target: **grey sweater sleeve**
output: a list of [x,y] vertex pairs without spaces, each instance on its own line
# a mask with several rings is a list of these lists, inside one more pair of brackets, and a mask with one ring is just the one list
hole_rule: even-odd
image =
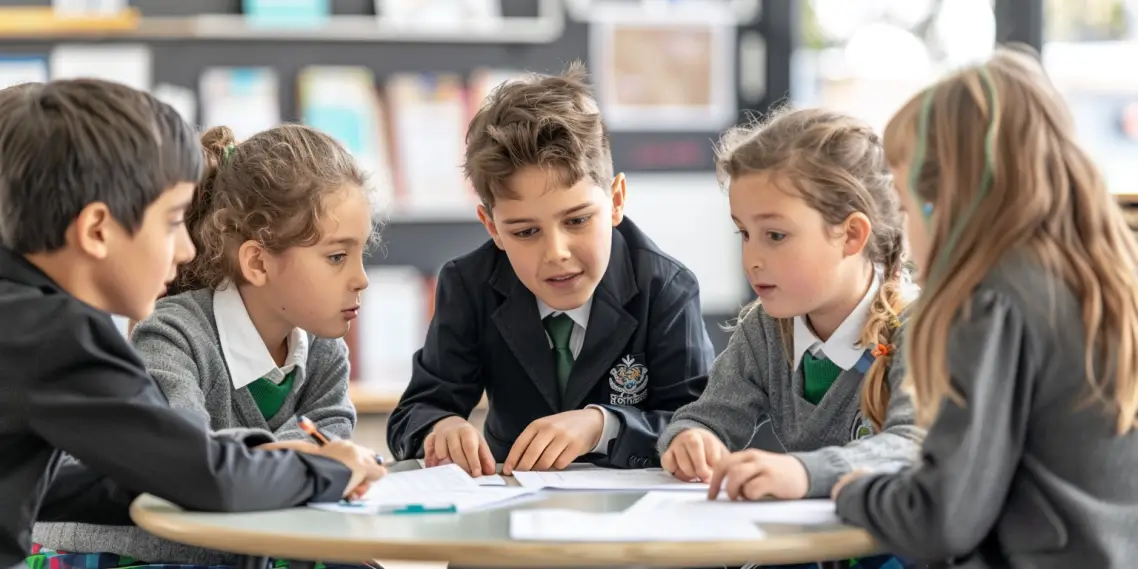
[[856,470],[873,471],[894,470],[910,465],[916,460],[925,431],[914,424],[915,412],[911,396],[903,385],[906,371],[900,351],[903,331],[898,329],[898,339],[895,343],[897,352],[887,376],[890,389],[890,398],[882,431],[862,439],[852,441],[844,446],[832,446],[811,451],[790,453],[802,462],[809,476],[808,498],[828,497],[833,486],[843,475]]
[[[357,418],[356,412],[348,393],[350,374],[349,351],[343,339],[314,339],[311,344],[310,369],[297,406],[296,415],[308,417],[324,432],[342,439],[351,438]],[[309,440],[309,436],[298,427],[296,420],[289,420],[274,433],[279,440]]]
[[[754,435],[759,419],[767,413],[769,406],[762,370],[756,358],[754,346],[769,346],[762,324],[764,312],[760,307],[755,307],[742,318],[733,333],[726,348],[715,360],[711,368],[706,388],[698,399],[678,409],[658,440],[658,451],[663,454],[677,434],[687,429],[702,428],[711,431],[733,452],[746,447]],[[762,354],[764,362],[768,355]]]
[[[187,411],[210,424],[210,414],[206,405],[206,394],[215,387],[213,383],[215,379],[208,374],[201,373],[194,359],[194,355],[185,324],[199,321],[202,316],[193,314],[185,307],[175,304],[168,304],[164,310],[154,312],[150,317],[135,326],[131,339],[134,347],[140,355],[148,371],[173,408]],[[248,441],[270,441],[274,439],[272,434],[262,429],[236,427],[217,430],[216,435],[227,436]]]
[[864,527],[889,550],[913,560],[943,560],[972,552],[993,529],[1006,500],[1013,476],[1020,461],[1031,408],[1030,383],[1038,373],[1038,360],[1034,359],[1024,318],[1007,298],[983,289],[972,297],[971,318],[958,320],[951,329],[947,353],[952,386],[962,401],[944,400],[922,446],[921,461],[911,471],[862,478],[849,484],[838,497],[837,511],[845,521]]

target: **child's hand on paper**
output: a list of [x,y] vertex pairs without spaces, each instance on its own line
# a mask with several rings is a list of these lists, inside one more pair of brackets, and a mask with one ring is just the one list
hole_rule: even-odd
[[427,468],[449,463],[456,464],[472,476],[489,475],[495,474],[496,462],[482,434],[472,425],[461,417],[451,416],[436,422],[431,431],[424,440],[424,462]]
[[842,489],[855,480],[864,477],[869,472],[857,470],[849,473],[840,478],[838,482],[834,486],[831,491],[831,498],[836,501]]
[[564,412],[534,420],[522,433],[514,443],[503,466],[503,474],[510,475],[515,471],[534,471],[563,470],[578,457],[591,451],[599,441],[603,431],[604,423],[604,412],[595,408],[588,408]]
[[714,433],[702,428],[692,428],[683,431],[674,437],[661,459],[661,466],[677,478],[684,481],[700,480],[705,482],[711,478],[714,467],[722,457],[730,452]]
[[376,481],[386,474],[386,469],[376,462],[376,452],[346,440],[331,440],[330,442],[318,448],[316,452],[312,453],[336,460],[348,467],[351,472],[351,477],[343,495],[345,498],[358,499],[365,494],[371,483]]
[[780,499],[800,499],[806,496],[809,485],[809,477],[802,463],[792,455],[771,453],[754,449],[748,449],[725,456],[715,465],[709,488],[708,498],[713,500],[717,498],[722,486],[730,500],[757,500],[769,496]]

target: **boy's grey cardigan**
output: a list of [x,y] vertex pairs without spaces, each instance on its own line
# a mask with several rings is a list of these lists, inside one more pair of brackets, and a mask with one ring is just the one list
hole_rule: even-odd
[[[265,421],[247,388],[234,390],[222,352],[213,310],[213,291],[208,289],[189,292],[160,300],[152,316],[137,325],[132,335],[132,342],[172,407],[195,413],[221,434],[245,435],[252,431],[270,434],[277,440],[305,440],[308,436],[297,427],[296,416],[307,415],[324,431],[342,438],[350,438],[356,421],[355,410],[348,396],[349,364],[347,347],[343,340],[309,337],[309,350],[305,366],[297,366],[293,389],[276,415]],[[118,554],[153,563],[174,563],[200,565],[234,565],[236,556],[163,540],[134,527],[108,526],[68,523],[40,523],[35,526],[33,540],[44,547],[71,552],[104,552]]]
[[[731,337],[727,348],[715,359],[706,389],[698,400],[678,409],[659,439],[658,448],[662,455],[675,436],[686,429],[703,428],[713,432],[732,452],[747,448],[764,414],[769,416],[775,433],[786,450],[801,461],[810,477],[807,497],[828,497],[832,486],[845,474],[854,470],[893,469],[911,464],[917,459],[924,430],[914,425],[914,410],[911,399],[901,386],[905,373],[901,356],[895,357],[888,373],[891,395],[883,431],[855,441],[856,434],[866,421],[861,415],[859,406],[863,374],[855,369],[843,371],[816,407],[803,397],[804,378],[800,367],[793,371],[787,357],[791,346],[783,347],[776,320],[758,305],[744,315]],[[900,354],[901,329],[895,335],[895,353]]]

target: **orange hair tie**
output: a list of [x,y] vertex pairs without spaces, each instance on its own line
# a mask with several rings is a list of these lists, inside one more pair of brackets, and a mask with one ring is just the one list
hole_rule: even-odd
[[877,344],[873,349],[871,353],[875,357],[879,357],[888,356],[892,354],[894,350],[894,346],[891,344]]

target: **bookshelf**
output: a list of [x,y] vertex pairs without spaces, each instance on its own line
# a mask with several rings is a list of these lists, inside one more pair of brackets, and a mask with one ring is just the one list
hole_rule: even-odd
[[83,18],[56,18],[49,7],[16,7],[0,8],[0,37],[9,40],[32,39],[77,39],[170,41],[177,40],[278,41],[356,42],[476,43],[511,44],[537,44],[553,42],[562,35],[565,23],[565,13],[559,0],[537,0],[538,14],[532,17],[516,17],[504,18],[496,24],[440,28],[414,28],[380,19],[373,15],[352,14],[331,16],[319,24],[302,27],[265,27],[250,23],[240,14],[213,13],[183,16],[149,16],[141,18],[138,9],[131,9],[118,16]]
[[[218,67],[244,68],[271,67],[279,78],[280,121],[299,122],[304,115],[304,101],[298,84],[302,71],[313,66],[350,66],[368,69],[380,87],[391,76],[407,72],[453,73],[467,81],[478,70],[487,67],[553,73],[561,71],[569,60],[581,59],[590,64],[590,25],[583,20],[590,10],[582,0],[501,0],[503,20],[500,24],[432,29],[414,29],[377,19],[374,0],[330,0],[332,15],[313,26],[272,29],[251,22],[241,14],[242,0],[196,0],[187,3],[164,0],[131,0],[129,10],[113,17],[60,20],[49,16],[50,0],[0,0],[0,58],[48,57],[56,46],[67,44],[102,46],[144,46],[149,52],[151,83],[169,85],[200,96],[201,78],[206,70]],[[415,267],[428,282],[446,261],[471,250],[487,238],[470,205],[390,208],[383,219],[382,246],[368,258],[368,267]],[[736,84],[738,112],[765,110],[785,98],[790,86],[790,61],[797,15],[794,3],[783,0],[723,0],[731,3],[739,19],[735,37],[739,45],[762,36],[760,90]],[[626,130],[610,133],[613,160],[618,171],[641,173],[710,173],[713,169],[712,144],[720,129],[701,130]],[[366,381],[355,381],[351,393],[361,413],[387,413],[396,405],[398,395],[382,390],[370,392],[361,387]],[[729,337],[719,326],[735,316],[734,310],[704,313],[714,345],[721,350]],[[651,198],[650,192],[637,192],[636,200]],[[197,120],[204,121],[199,101]],[[737,66],[755,59],[738,59]],[[736,68],[737,78],[746,75]]]

